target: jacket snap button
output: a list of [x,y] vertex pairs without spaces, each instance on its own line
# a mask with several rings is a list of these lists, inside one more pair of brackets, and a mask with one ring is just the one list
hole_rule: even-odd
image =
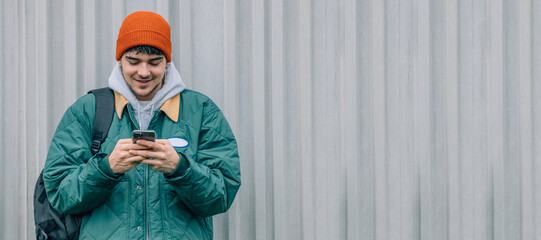
[[137,228],[138,231],[141,231],[142,229],[141,225],[140,227],[139,225]]
[[143,188],[141,186],[137,186],[137,190],[141,190]]

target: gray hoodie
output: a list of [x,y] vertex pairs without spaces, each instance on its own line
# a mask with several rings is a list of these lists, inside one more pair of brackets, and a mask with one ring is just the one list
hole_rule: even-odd
[[116,64],[108,80],[109,87],[124,96],[129,102],[133,108],[135,117],[140,126],[140,129],[145,130],[147,129],[155,111],[159,109],[166,100],[183,91],[186,87],[179,73],[171,61],[166,68],[164,79],[164,84],[160,90],[156,94],[150,102],[143,104],[138,100],[136,98],[123,77],[122,70],[118,62]]

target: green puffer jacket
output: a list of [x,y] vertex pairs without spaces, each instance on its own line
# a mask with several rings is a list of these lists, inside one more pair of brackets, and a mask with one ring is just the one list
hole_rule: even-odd
[[166,101],[150,122],[149,129],[155,130],[157,139],[169,139],[180,156],[180,161],[174,172],[168,175],[155,171],[147,165],[141,164],[122,175],[115,175],[108,165],[108,154],[112,152],[118,139],[131,138],[131,132],[139,126],[132,115],[131,106],[124,97],[115,92],[115,115],[107,138],[99,151],[94,157],[90,152],[91,136],[95,112],[95,100],[93,94],[85,95],[75,102],[65,113],[54,135],[48,154],[44,171],[44,181],[48,196],[53,206],[60,211],[70,214],[91,212],[83,218],[79,239],[213,239],[212,215],[226,212],[231,205],[240,186],[240,168],[236,140],[223,114],[211,100],[202,94],[186,89],[180,94]]

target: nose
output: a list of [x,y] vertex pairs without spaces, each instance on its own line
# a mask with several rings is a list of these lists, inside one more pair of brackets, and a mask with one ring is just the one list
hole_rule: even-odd
[[138,72],[137,72],[140,77],[144,79],[149,77],[150,75],[150,71],[146,63],[142,63],[138,69]]

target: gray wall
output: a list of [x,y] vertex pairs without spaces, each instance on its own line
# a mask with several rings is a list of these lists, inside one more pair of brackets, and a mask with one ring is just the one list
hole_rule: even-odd
[[207,94],[222,108],[237,136],[240,148],[243,185],[230,212],[215,217],[215,239],[541,239],[541,69],[541,30],[541,1],[525,0],[341,0],[137,1],[1,0],[0,5],[0,67],[1,79],[0,118],[0,239],[34,239],[32,198],[35,179],[43,166],[51,137],[65,109],[88,90],[104,86],[113,67],[116,36],[123,18],[134,10],[150,10],[162,14],[172,26],[173,59],[188,87]]

